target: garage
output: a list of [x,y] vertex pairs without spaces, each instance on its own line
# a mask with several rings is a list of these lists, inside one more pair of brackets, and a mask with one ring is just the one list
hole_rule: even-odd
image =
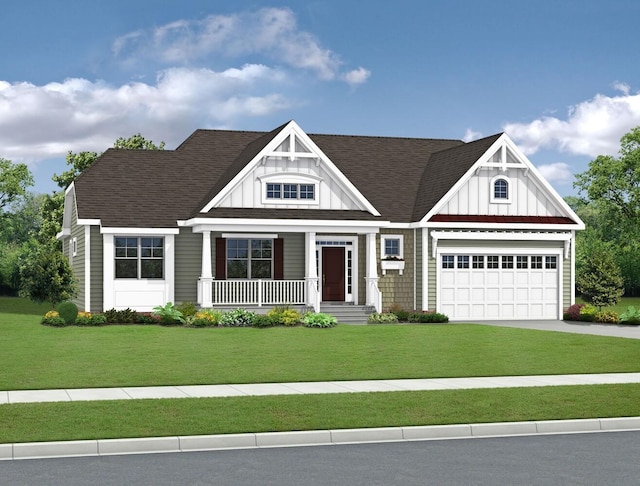
[[454,252],[444,249],[439,254],[437,260],[438,300],[437,309],[453,320],[514,319],[558,319],[562,304],[560,295],[561,269],[561,254],[540,254],[534,250],[526,251],[520,250],[516,253],[474,253],[467,251]]

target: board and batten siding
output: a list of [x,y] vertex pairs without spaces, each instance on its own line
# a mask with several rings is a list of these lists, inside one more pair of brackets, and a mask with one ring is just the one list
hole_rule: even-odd
[[181,228],[179,233],[175,238],[174,242],[175,246],[175,278],[174,297],[177,304],[197,301],[197,289],[198,279],[201,275],[202,247],[202,234],[192,232],[191,228]]
[[104,279],[103,278],[104,267],[103,262],[103,237],[98,226],[90,226],[90,273],[91,277],[90,294],[90,308],[91,312],[100,312],[104,311],[103,306],[104,291],[103,286]]
[[[383,310],[396,306],[408,311],[414,309],[414,245],[413,230],[407,229],[384,229],[376,238],[376,254],[378,270],[378,287],[382,294],[382,306]],[[382,274],[381,262],[381,236],[386,235],[403,235],[403,256],[405,263],[405,267],[402,275],[396,270],[387,270],[385,275]]]
[[[293,160],[269,157],[231,191],[229,195],[221,201],[220,207],[255,208],[305,209],[311,207],[317,209],[350,210],[360,209],[351,196],[343,189],[341,184],[337,181],[327,172],[322,164],[317,165],[315,159],[298,158]],[[286,182],[287,176],[297,175],[310,177],[310,183],[318,180],[318,191],[315,204],[295,204],[283,203],[271,204],[263,202],[263,196],[264,182],[259,178],[278,174],[282,175],[281,182]],[[271,182],[279,182],[278,178],[273,178]]]
[[[439,212],[441,214],[492,215],[511,216],[522,215],[531,216],[564,216],[553,202],[546,192],[525,175],[525,170],[511,168],[504,172],[494,169],[481,169],[479,174],[472,177],[449,200]],[[511,203],[491,203],[491,195],[493,188],[492,179],[497,175],[506,176],[509,180],[509,188],[511,199]]]

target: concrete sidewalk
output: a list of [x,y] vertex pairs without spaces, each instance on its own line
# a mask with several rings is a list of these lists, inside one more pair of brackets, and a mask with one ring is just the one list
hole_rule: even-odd
[[114,400],[176,398],[203,398],[245,396],[346,393],[474,389],[479,388],[534,387],[570,385],[640,383],[640,373],[609,373],[601,374],[547,375],[488,377],[375,380],[316,382],[268,383],[254,384],[204,385],[74,389],[0,391],[0,404]]
[[[468,424],[357,429],[321,430],[282,432],[110,439],[4,444],[0,444],[0,461],[5,460],[154,453],[203,451],[251,448],[331,445],[376,442],[455,439],[523,435],[640,430],[640,417],[622,417],[618,418]],[[0,391],[0,404],[109,400],[277,395],[439,390],[455,390],[479,388],[532,387],[577,385],[640,383],[640,373],[610,373],[604,374],[546,375],[487,377],[316,382],[178,386]]]

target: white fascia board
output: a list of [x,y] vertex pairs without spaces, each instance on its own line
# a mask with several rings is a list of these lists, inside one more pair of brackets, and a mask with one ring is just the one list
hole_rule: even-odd
[[527,241],[531,240],[550,241],[570,241],[573,235],[570,231],[554,233],[546,232],[528,232],[524,233],[495,231],[485,232],[445,231],[432,231],[431,236],[437,239],[456,240],[498,240]]
[[195,218],[184,222],[182,226],[191,227],[194,233],[209,231],[236,233],[244,230],[253,233],[289,233],[312,232],[361,233],[378,233],[381,227],[386,227],[390,222],[348,221],[318,220],[304,220],[276,219],[272,220],[205,218]]
[[132,235],[138,236],[153,235],[164,235],[179,234],[179,228],[128,228],[106,227],[100,227],[100,233],[103,234]]
[[[64,236],[65,231],[68,230],[70,231],[71,226],[72,208],[71,209],[72,200],[75,204],[75,189],[74,182],[72,182],[65,191],[63,211],[63,215],[62,230],[61,235]],[[77,213],[77,205],[76,207],[76,215]],[[57,239],[59,237],[56,235]]]
[[78,225],[91,226],[101,226],[101,219],[78,219],[77,222]]
[[60,240],[65,237],[70,236],[70,229],[68,228],[62,228],[64,229],[60,232],[56,234],[56,239],[59,240]]
[[577,224],[546,224],[524,223],[484,223],[462,222],[430,222],[427,224],[421,225],[421,227],[431,229],[439,228],[448,229],[476,229],[489,231],[512,230],[548,231],[558,230],[561,231],[567,231],[584,229],[584,222],[581,227]]
[[292,120],[243,168],[200,212],[205,213],[215,207],[240,183],[241,183],[260,162],[262,158],[274,152],[292,132],[314,153],[320,158],[329,170],[343,186],[346,191],[354,195],[362,210],[365,210],[376,216],[380,216],[380,214],[375,208],[364,196],[346,177],[298,125]]
[[427,222],[433,215],[437,214],[453,195],[457,193],[462,187],[472,176],[474,174],[478,167],[486,163],[494,152],[500,147],[501,147],[504,142],[506,135],[502,134],[468,170],[447,192],[421,220],[421,222]]
[[405,223],[391,222],[384,228],[395,229],[412,229],[416,227],[415,223]]

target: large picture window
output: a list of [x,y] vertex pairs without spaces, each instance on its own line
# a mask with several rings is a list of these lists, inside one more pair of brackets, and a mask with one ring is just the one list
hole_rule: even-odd
[[232,279],[268,279],[272,278],[273,272],[273,239],[227,239],[227,278]]
[[160,237],[115,237],[115,278],[122,279],[164,279],[164,238]]

